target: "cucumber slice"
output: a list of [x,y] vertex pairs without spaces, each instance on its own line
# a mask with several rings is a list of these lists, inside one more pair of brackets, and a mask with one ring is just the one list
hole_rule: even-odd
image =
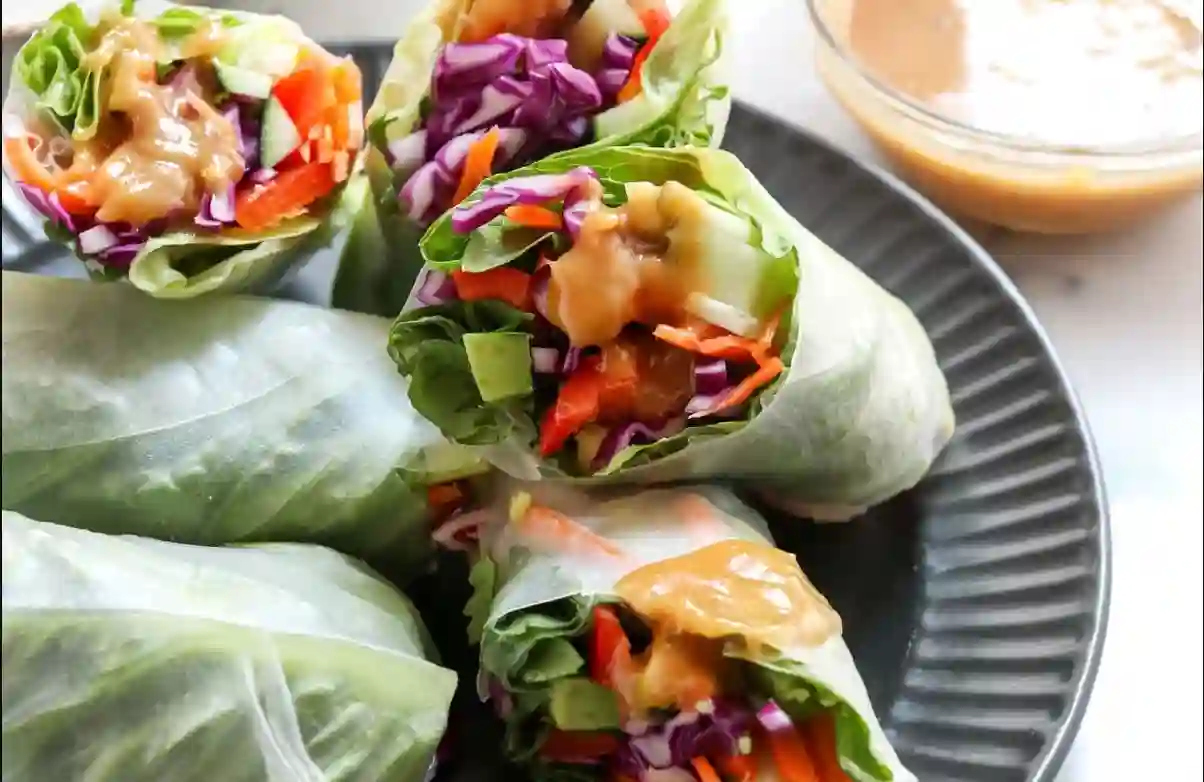
[[270,96],[272,85],[272,78],[266,74],[231,65],[223,64],[219,59],[213,61],[218,79],[225,90],[233,94],[264,100]]
[[272,168],[301,145],[302,139],[291,118],[276,96],[270,96],[265,105],[262,120],[260,152],[262,166]]

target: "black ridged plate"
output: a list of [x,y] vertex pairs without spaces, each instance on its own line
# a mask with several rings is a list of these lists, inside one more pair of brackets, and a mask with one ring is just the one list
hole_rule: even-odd
[[[912,307],[928,331],[949,382],[959,426],[953,441],[922,485],[849,525],[814,525],[776,516],[773,530],[782,547],[791,550],[844,617],[847,636],[876,707],[903,760],[925,782],[1053,782],[1083,715],[1102,649],[1110,585],[1107,513],[1099,470],[1085,421],[1046,337],[1017,291],[986,253],[938,211],[909,189],[796,128],[737,105],[725,142],[800,221]],[[461,669],[471,690],[473,658],[464,647],[458,607],[465,596],[463,573],[453,562],[421,585],[414,595],[436,635],[443,638],[447,661]],[[465,692],[453,730],[459,736],[444,774],[455,779],[510,779],[493,753],[494,727]],[[39,245],[5,190],[4,266],[80,275],[82,267]],[[335,257],[330,252],[310,265],[284,295],[311,301],[326,302]],[[390,53],[386,47],[345,47],[361,61],[369,87],[374,89]]]

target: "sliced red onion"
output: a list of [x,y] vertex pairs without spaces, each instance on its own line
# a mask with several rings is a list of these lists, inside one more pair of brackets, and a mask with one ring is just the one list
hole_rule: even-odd
[[608,68],[598,72],[595,76],[595,80],[602,95],[606,98],[614,99],[625,85],[630,77],[630,69]]
[[499,154],[495,162],[498,166],[505,166],[516,160],[528,141],[529,134],[526,130],[519,128],[499,128]]
[[539,175],[510,179],[487,188],[476,202],[460,204],[452,212],[452,227],[456,233],[468,233],[479,228],[501,214],[510,206],[517,204],[539,204],[555,199],[562,199],[575,189],[586,187],[591,180],[596,180],[597,176],[589,167],[579,167],[562,174]]
[[426,159],[427,131],[419,130],[400,139],[389,142],[387,148],[391,159],[390,164],[394,171],[409,172],[417,169]]
[[145,247],[145,240],[136,242],[122,243],[106,250],[99,255],[100,262],[106,266],[121,268],[128,267]]
[[631,37],[612,32],[607,38],[602,51],[602,63],[605,68],[620,69],[629,72],[634,65],[634,61],[640,47],[639,43]]
[[566,352],[564,362],[561,371],[566,375],[573,373],[577,369],[583,354],[583,349],[576,347],[570,347]]
[[644,735],[630,740],[631,747],[636,750],[640,757],[647,765],[657,769],[664,769],[673,766],[673,756],[668,735],[662,732],[657,732]]
[[458,298],[454,282],[449,275],[434,269],[424,269],[422,280],[418,286],[415,296],[418,301],[424,305],[431,306],[453,301]]
[[639,422],[633,422],[610,430],[595,456],[593,463],[596,469],[607,465],[619,453],[633,444],[650,444],[681,432],[685,426],[685,419],[681,417],[671,418],[657,429]]
[[471,544],[478,539],[480,527],[490,520],[490,513],[486,510],[482,509],[456,515],[441,524],[432,532],[431,537],[436,544],[448,550],[457,551],[471,551],[475,547]]
[[48,195],[38,188],[23,182],[18,182],[17,187],[29,204],[51,222],[62,226],[72,233],[77,233],[77,227],[72,217],[62,206],[56,192]]
[[561,365],[559,352],[556,348],[542,347],[534,347],[531,350],[534,372],[542,374],[555,374],[559,372]]
[[277,175],[277,170],[270,168],[259,168],[249,174],[249,180],[254,184],[264,184],[274,179]]
[[95,256],[118,245],[119,241],[118,237],[108,226],[101,224],[92,227],[79,234],[78,239],[79,249],[82,254],[90,256]]
[[533,304],[537,312],[546,320],[550,320],[548,308],[548,296],[551,274],[550,264],[541,264],[536,269],[531,280],[531,292]]
[[713,394],[696,394],[687,404],[685,412],[689,420],[695,420],[708,417],[731,417],[734,413],[736,408],[725,407],[724,401],[731,391],[733,387],[727,387]]
[[586,117],[580,116],[568,120],[549,132],[549,138],[566,144],[579,144],[584,140],[588,133],[591,121]]
[[793,728],[793,723],[789,716],[774,702],[770,701],[757,712],[757,720],[768,732],[778,732],[784,730],[788,730]]
[[566,197],[562,216],[565,227],[572,239],[576,240],[586,217],[594,208],[594,204],[581,189],[572,192]]
[[729,389],[727,363],[722,359],[700,359],[696,361],[694,369],[695,389],[699,394],[712,395],[720,393]]

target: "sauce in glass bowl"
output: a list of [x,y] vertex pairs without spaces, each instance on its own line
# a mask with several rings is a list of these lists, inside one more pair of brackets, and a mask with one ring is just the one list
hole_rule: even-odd
[[1204,52],[1200,0],[809,0],[818,35],[818,70],[835,96],[878,143],[903,176],[952,213],[1019,230],[1053,233],[1084,233],[1125,225],[1201,187],[1201,131],[1204,126]]

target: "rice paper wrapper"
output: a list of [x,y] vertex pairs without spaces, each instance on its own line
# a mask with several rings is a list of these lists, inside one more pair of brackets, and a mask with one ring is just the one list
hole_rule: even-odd
[[[64,245],[84,263],[91,278],[100,281],[124,280],[151,297],[162,299],[189,299],[212,294],[269,292],[283,285],[320,250],[331,245],[338,233],[348,226],[368,184],[355,176],[316,203],[306,215],[288,218],[267,230],[249,231],[233,226],[216,231],[176,229],[149,239],[126,269],[103,265],[82,253],[74,233],[57,219],[46,219],[46,235]],[[68,68],[57,53],[39,52],[32,39],[16,53],[3,106],[4,135],[21,133],[28,123],[53,106],[63,106],[64,92],[82,91],[80,111],[93,118],[101,113],[101,79],[78,70],[72,89],[56,82],[40,97],[27,82],[37,74]],[[251,46],[258,37],[277,38],[315,45],[295,22],[280,16],[175,4],[156,0],[145,0],[131,5],[134,17],[151,20],[168,13],[183,21],[188,14],[239,20]],[[79,2],[87,23],[95,24],[105,10],[117,7],[118,2]],[[3,173],[14,183],[19,181],[6,151],[3,157]],[[92,120],[91,131],[80,129],[74,135],[87,138],[96,130]],[[63,47],[83,46],[83,41],[77,36]],[[35,215],[46,217],[36,204],[29,204]]]
[[[947,385],[927,335],[910,309],[829,247],[786,212],[733,154],[706,148],[661,149],[618,147],[570,152],[488,180],[464,203],[474,203],[488,187],[517,177],[561,173],[585,166],[596,172],[609,197],[622,197],[626,183],[677,181],[748,222],[763,251],[775,259],[774,284],[787,293],[795,285],[782,359],[787,368],[739,418],[689,425],[679,434],[621,451],[604,469],[587,478],[571,477],[555,462],[539,458],[533,445],[539,418],[528,410],[484,405],[466,411],[491,425],[471,442],[495,466],[518,479],[566,481],[584,486],[689,482],[714,478],[742,480],[760,487],[771,499],[796,513],[833,521],[847,519],[916,485],[954,433],[955,422]],[[455,234],[448,214],[434,224],[422,242],[428,261],[437,268],[456,264],[489,226],[470,234]],[[412,299],[394,327],[392,351],[408,349],[397,340],[418,303]],[[411,390],[440,386],[437,380],[411,384]]]
[[448,443],[409,406],[404,383],[381,350],[388,325],[383,319],[264,299],[224,297],[181,306],[144,297],[127,287],[4,272],[2,318],[3,360],[3,506],[40,519],[110,533],[136,534],[199,544],[284,540],[322,543],[369,560],[392,576],[406,577],[424,565],[431,549],[424,484],[475,474],[483,465]]
[[[436,0],[412,22],[394,48],[393,58],[367,116],[368,144],[361,155],[364,174],[371,183],[370,193],[357,195],[356,214],[333,286],[332,301],[336,307],[391,317],[400,313],[425,262],[417,244],[427,228],[411,220],[398,200],[403,181],[391,170],[385,148],[389,142],[404,138],[420,126],[422,102],[428,98],[436,63],[444,45],[457,39],[475,0]],[[593,117],[595,141],[577,151],[623,145],[676,146],[720,146],[732,107],[727,70],[729,23],[726,0],[671,0],[668,4],[675,18],[644,64],[641,95]]]
[[423,624],[408,600],[358,562],[320,547],[284,544],[221,549],[103,535],[32,520],[7,510],[3,514],[3,775],[5,779],[143,782],[219,780],[421,782],[434,759],[456,685],[456,674],[439,666]]
[[[584,632],[592,605],[619,601],[614,588],[623,577],[645,565],[682,556],[726,540],[741,540],[774,545],[764,520],[726,489],[709,487],[651,490],[601,502],[556,503],[576,521],[622,550],[623,560],[588,553],[575,555],[555,552],[547,540],[528,539],[509,525],[485,538],[485,549],[494,568],[493,597],[484,620],[481,647],[482,672],[481,697],[487,697],[483,676],[495,677],[507,691],[530,689],[533,685],[521,677],[523,667],[537,664],[536,642],[524,638],[522,617],[541,616],[553,602],[574,599],[580,608],[577,617],[566,618],[563,611],[529,623],[531,637],[544,638]],[[775,650],[764,647],[752,654],[743,644],[731,643],[725,654],[743,659],[765,672],[776,687],[789,692],[794,682],[814,690],[823,705],[834,710],[842,759],[859,764],[862,776],[853,776],[859,782],[915,782],[916,777],[903,767],[882,729],[849,649],[838,632],[819,646]],[[688,494],[698,495],[714,506],[719,524],[701,528],[678,509]],[[785,692],[774,692],[780,701]]]

